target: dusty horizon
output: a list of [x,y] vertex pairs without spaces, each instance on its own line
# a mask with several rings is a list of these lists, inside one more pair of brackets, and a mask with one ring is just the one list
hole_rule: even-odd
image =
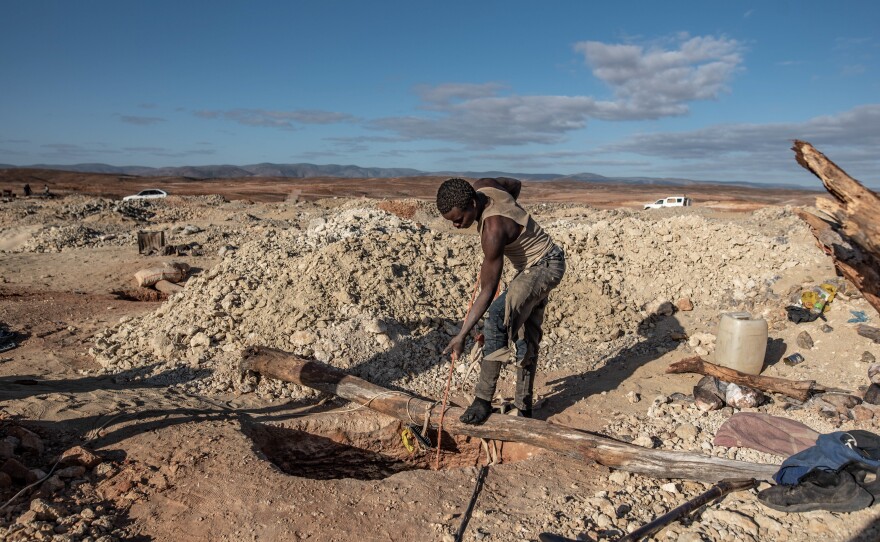
[[[437,188],[448,176],[442,176],[351,179],[324,177],[307,178],[269,177],[252,177],[221,179],[192,179],[184,177],[138,177],[50,170],[8,169],[0,171],[0,187],[20,195],[24,184],[29,182],[34,193],[40,193],[46,184],[55,195],[77,194],[111,198],[120,198],[148,188],[160,188],[172,195],[204,195],[217,194],[231,200],[245,199],[256,202],[278,202],[294,197],[305,201],[331,197],[364,197],[380,199],[414,198],[421,200],[433,200]],[[582,181],[524,181],[521,198],[524,203],[572,203],[585,204],[600,208],[641,208],[645,204],[667,196],[686,195],[694,199],[694,205],[716,209],[746,211],[768,205],[813,205],[817,197],[827,197],[819,182],[816,191],[802,188],[769,188],[732,185],[698,184],[686,186],[642,185],[626,183],[607,184]]]

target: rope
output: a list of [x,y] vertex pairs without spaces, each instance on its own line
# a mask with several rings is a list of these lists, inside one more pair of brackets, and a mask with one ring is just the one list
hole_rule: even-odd
[[477,366],[479,366],[483,358],[483,350],[478,338],[478,342],[475,343],[470,355],[470,360],[466,371],[459,385],[459,390],[463,390],[465,385],[466,385],[471,374]]
[[[450,367],[445,387],[440,416],[438,424],[438,433],[435,460],[435,470],[439,470],[440,466],[440,452],[442,440],[442,430],[443,424],[453,372],[457,361],[457,354],[452,351]],[[479,285],[479,275],[475,282],[473,291],[468,306],[464,320],[467,321],[469,315],[476,298]]]
[[436,404],[436,402],[425,404],[424,422],[422,428],[422,435],[427,436],[429,428],[431,412],[433,408]]
[[[487,459],[487,466],[495,465],[500,463],[500,460],[498,456],[498,452],[495,439],[489,440],[481,437],[481,444],[482,450],[486,453]],[[489,447],[489,443],[491,443],[491,450]]]

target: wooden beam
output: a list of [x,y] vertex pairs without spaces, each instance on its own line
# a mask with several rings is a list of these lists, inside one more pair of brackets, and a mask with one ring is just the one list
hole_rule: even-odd
[[666,373],[695,373],[715,377],[723,381],[751,387],[763,391],[778,393],[803,401],[807,400],[813,392],[823,391],[826,389],[812,380],[795,381],[781,378],[747,374],[730,368],[713,364],[704,360],[699,355],[677,361],[666,368]]
[[842,233],[840,224],[804,211],[798,211],[797,215],[809,225],[820,247],[833,258],[835,266],[839,273],[854,285],[871,305],[880,313],[880,260],[876,260],[870,254],[866,254],[863,249],[847,238]]
[[[779,466],[730,460],[693,453],[650,449],[539,420],[493,414],[484,424],[477,426],[465,424],[458,420],[464,409],[457,407],[447,407],[443,430],[456,434],[482,438],[525,443],[578,459],[593,461],[608,467],[644,474],[658,478],[677,478],[713,482],[728,478],[743,478],[770,479]],[[439,420],[439,404],[434,401],[427,401],[401,391],[389,390],[348,374],[324,363],[302,359],[283,351],[253,346],[245,351],[242,368],[265,376],[313,388],[365,406],[373,410],[409,423],[423,424],[426,414],[432,422]]]
[[880,313],[880,196],[851,177],[824,155],[807,142],[795,140],[793,148],[797,162],[819,178],[827,190],[835,199],[835,204],[821,204],[822,211],[828,214],[832,220],[826,220],[802,211],[797,214],[810,225],[822,248],[833,257],[837,269],[860,290],[870,304]]

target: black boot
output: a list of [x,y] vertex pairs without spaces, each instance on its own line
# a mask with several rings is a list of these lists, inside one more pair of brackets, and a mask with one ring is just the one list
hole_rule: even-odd
[[517,374],[517,382],[516,393],[514,405],[519,411],[521,417],[532,418],[533,388],[535,374],[536,364],[532,363],[530,365],[518,367]]
[[491,402],[484,399],[475,398],[471,405],[466,410],[460,418],[460,421],[466,424],[475,425],[480,425],[488,418],[491,412]]

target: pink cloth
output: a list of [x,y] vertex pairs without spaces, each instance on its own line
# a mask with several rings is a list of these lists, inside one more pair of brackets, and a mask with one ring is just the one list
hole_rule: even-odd
[[734,447],[744,447],[778,455],[788,457],[815,445],[819,433],[807,426],[794,420],[778,417],[763,413],[741,412],[733,415],[721,426],[716,434],[713,444],[717,446]]

